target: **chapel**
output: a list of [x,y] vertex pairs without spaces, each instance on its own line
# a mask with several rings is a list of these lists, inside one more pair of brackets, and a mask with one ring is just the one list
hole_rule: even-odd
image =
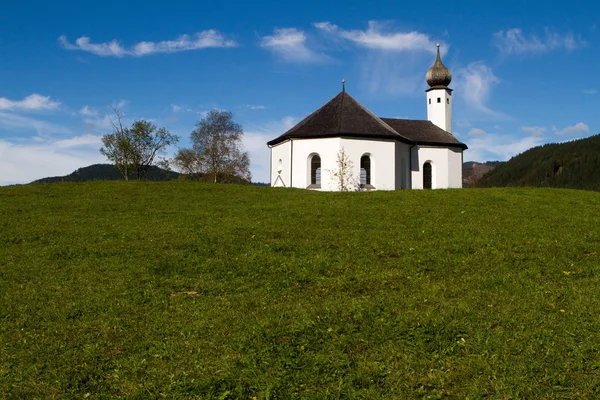
[[415,120],[378,117],[347,93],[343,87],[340,93],[286,132],[266,144],[271,148],[270,181],[272,187],[291,187],[325,191],[339,191],[340,154],[350,167],[349,172],[354,190],[438,189],[462,187],[462,174],[463,152],[468,147],[452,135],[452,90],[448,87],[452,78],[451,72],[442,63],[438,44],[437,54],[434,64],[426,73],[426,81],[429,87],[426,91],[427,120]]

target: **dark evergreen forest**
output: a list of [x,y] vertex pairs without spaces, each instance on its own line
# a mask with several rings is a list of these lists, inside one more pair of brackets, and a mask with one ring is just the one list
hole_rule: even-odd
[[487,173],[472,186],[479,187],[526,186],[571,188],[575,189],[600,190],[600,134],[588,138],[557,144],[548,144],[532,148],[516,156]]

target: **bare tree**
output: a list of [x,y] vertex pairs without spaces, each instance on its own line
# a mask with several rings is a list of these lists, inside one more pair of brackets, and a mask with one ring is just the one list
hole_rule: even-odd
[[102,138],[103,146],[100,150],[101,153],[119,169],[125,180],[129,180],[129,174],[133,164],[132,161],[132,149],[130,137],[128,129],[123,127],[122,123],[123,115],[119,110],[112,108],[117,118],[117,123],[110,118],[111,123],[113,127],[113,133],[103,135]]
[[142,179],[152,165],[159,164],[166,166],[166,160],[159,157],[165,150],[168,146],[176,144],[179,140],[178,136],[171,134],[166,128],[158,128],[153,124],[145,120],[135,121],[130,128],[124,127],[122,123],[123,115],[119,110],[113,109],[117,117],[117,122],[111,121],[113,128],[113,132],[102,136],[103,147],[99,150],[110,161],[114,163],[122,174],[125,180],[129,180],[129,176],[134,172],[137,179]]
[[233,121],[233,114],[228,111],[212,109],[207,116],[196,123],[196,129],[191,133],[192,149],[180,149],[175,158],[175,164],[182,172],[190,174],[194,177],[205,176],[212,182],[251,181],[251,174],[249,169],[250,161],[248,153],[243,150],[242,143],[243,131],[241,126]]
[[359,183],[353,173],[354,164],[343,148],[337,153],[336,165],[336,169],[331,171],[333,179],[337,184],[339,191],[344,191],[344,192],[356,190],[360,188]]

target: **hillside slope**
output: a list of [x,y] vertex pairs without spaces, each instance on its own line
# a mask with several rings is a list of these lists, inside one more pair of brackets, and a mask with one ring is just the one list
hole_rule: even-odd
[[504,162],[498,161],[490,161],[482,163],[473,161],[463,162],[462,170],[463,176],[463,188],[472,187],[481,177],[495,168]]
[[480,187],[523,186],[554,187],[593,190],[600,190],[600,134],[588,138],[557,144],[548,144],[533,148],[513,158],[489,172],[476,182],[473,186]]
[[188,182],[101,181],[0,187],[0,399],[110,398],[243,399],[412,399],[597,398],[600,385],[598,289],[600,282],[600,192],[541,188],[462,189],[458,190],[334,193]]
[[[42,178],[33,182],[45,183],[68,182],[79,182],[99,180],[124,180],[123,176],[116,166],[112,164],[96,164],[80,168],[68,175],[62,176]],[[174,171],[168,171],[152,165],[144,177],[145,180],[154,181],[165,181],[175,179],[181,174]]]

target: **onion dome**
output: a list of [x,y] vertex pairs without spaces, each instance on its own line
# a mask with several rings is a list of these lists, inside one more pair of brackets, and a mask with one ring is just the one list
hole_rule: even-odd
[[430,87],[446,87],[450,84],[452,77],[450,70],[442,63],[440,56],[440,46],[441,45],[437,44],[437,54],[436,59],[433,65],[427,72],[426,76],[426,80]]

